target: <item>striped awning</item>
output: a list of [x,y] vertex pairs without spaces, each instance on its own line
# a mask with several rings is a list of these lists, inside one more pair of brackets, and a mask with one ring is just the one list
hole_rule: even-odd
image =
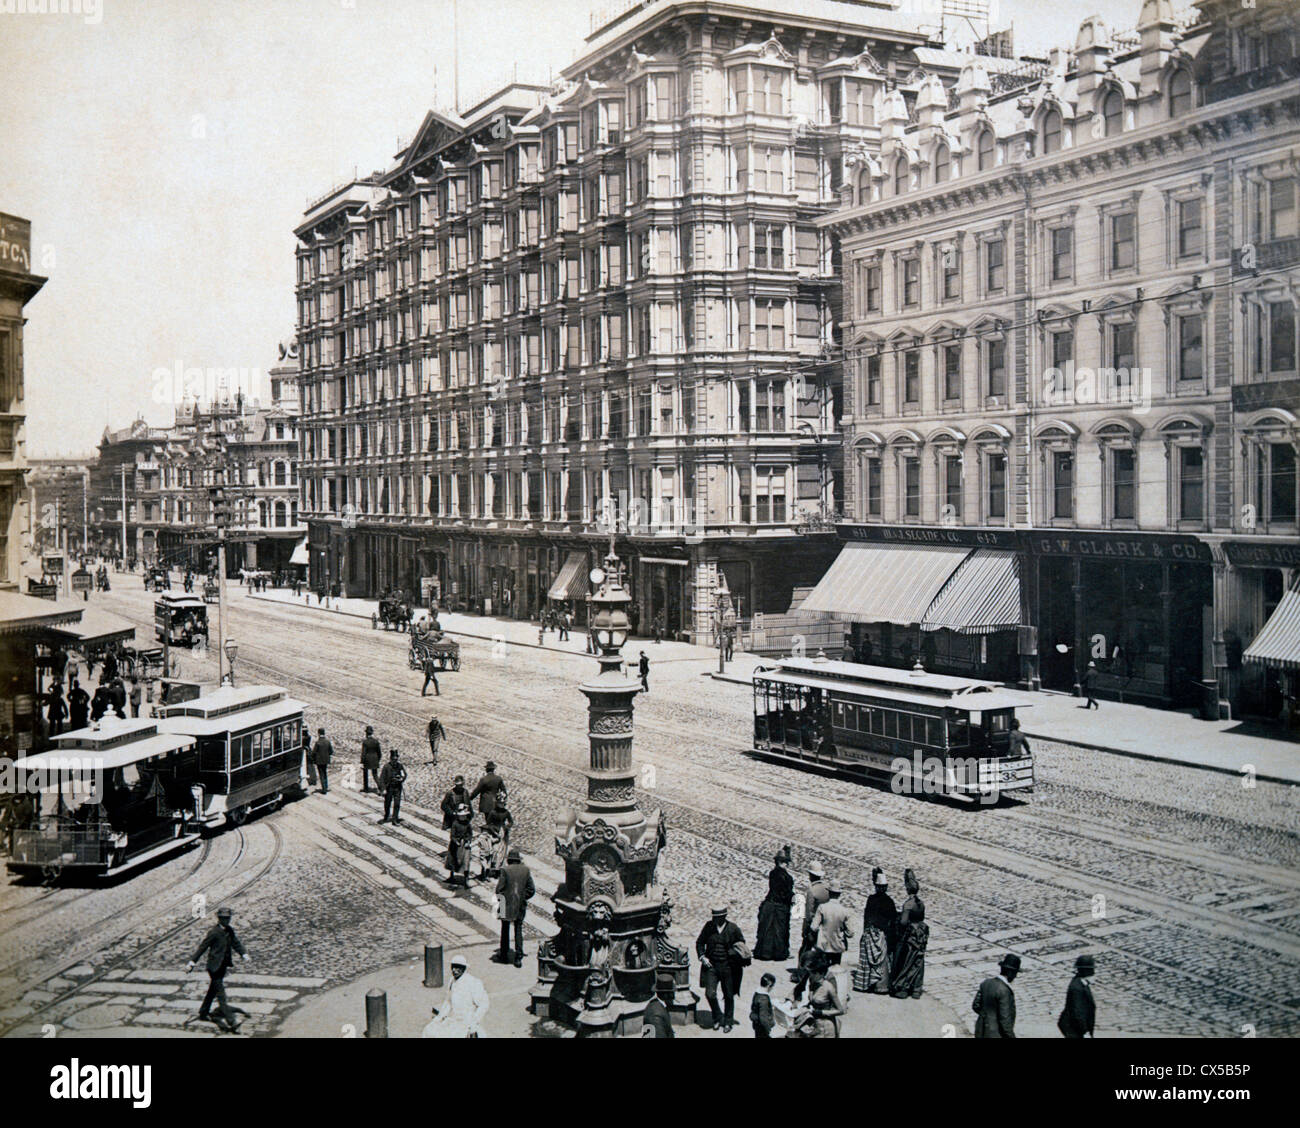
[[557,577],[548,590],[548,599],[557,601],[580,600],[586,598],[589,588],[586,553],[581,551],[572,551],[567,554],[566,559]]
[[1300,669],[1300,589],[1292,589],[1284,594],[1280,602],[1264,626],[1243,654],[1243,660],[1281,669],[1294,670]]
[[967,547],[847,543],[823,578],[798,608],[799,613],[816,612],[839,614],[853,622],[890,622],[903,625],[920,623],[937,596],[971,551]]
[[977,635],[1015,628],[1021,623],[1021,596],[1018,557],[1014,552],[992,549],[976,549],[958,568],[930,606],[920,624],[922,631],[946,629],[964,634]]

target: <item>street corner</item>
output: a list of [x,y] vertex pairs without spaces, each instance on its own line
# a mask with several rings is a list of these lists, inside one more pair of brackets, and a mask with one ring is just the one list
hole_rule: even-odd
[[285,1019],[273,1036],[290,1038],[367,1037],[367,999],[372,991],[382,992],[387,1020],[387,1037],[395,1039],[419,1038],[431,1019],[433,1008],[442,1004],[451,980],[451,959],[457,955],[466,958],[469,973],[482,981],[491,1005],[481,1027],[483,1038],[518,1038],[556,1036],[561,1032],[548,1029],[528,1012],[529,990],[536,983],[536,951],[529,952],[520,968],[492,961],[497,945],[485,942],[464,947],[445,947],[442,954],[442,986],[424,987],[425,963],[422,954],[316,993]]

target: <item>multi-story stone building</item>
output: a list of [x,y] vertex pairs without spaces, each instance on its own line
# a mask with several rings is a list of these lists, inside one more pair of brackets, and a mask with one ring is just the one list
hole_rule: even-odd
[[1111,35],[1096,17],[1083,22],[1074,46],[1039,67],[998,75],[979,56],[967,59],[952,99],[930,82],[912,107],[879,81],[881,144],[842,186],[843,208],[824,224],[841,239],[845,279],[844,388],[847,522],[843,554],[804,606],[852,617],[855,646],[875,659],[987,674],[1068,691],[1092,661],[1104,695],[1166,703],[1190,703],[1217,681],[1220,699],[1248,709],[1276,709],[1274,674],[1241,663],[1242,652],[1290,585],[1297,567],[1297,301],[1300,291],[1297,173],[1300,168],[1300,26],[1294,4],[1207,0],[1191,18],[1176,19],[1167,0],[1145,0],[1134,33]]
[[46,279],[31,272],[31,222],[0,212],[0,590],[18,590],[25,538],[31,536],[28,502],[24,489],[26,468],[25,391],[23,360],[24,307],[42,288]]
[[[914,92],[926,38],[887,5],[829,0],[714,3],[675,1],[632,6],[597,29],[555,90],[514,83],[459,116],[431,112],[391,168],[334,190],[312,205],[296,231],[303,415],[303,508],[309,524],[312,578],[367,596],[391,584],[414,590],[427,578],[451,604],[531,616],[551,597],[578,602],[611,527],[617,531],[642,627],[661,616],[669,633],[711,639],[719,584],[724,581],[743,615],[788,609],[793,586],[820,576],[835,546],[799,532],[822,526],[841,504],[837,387],[826,363],[840,311],[833,245],[815,222],[837,202],[844,150],[875,146],[879,133],[869,92],[880,75]],[[955,67],[940,58],[934,72],[955,79]]]
[[90,467],[90,542],[93,551],[118,560],[124,554],[145,563],[157,561],[159,536],[166,524],[161,503],[162,469],[157,457],[159,448],[166,438],[166,431],[139,418],[129,426],[118,429],[105,428],[97,449],[97,457]]

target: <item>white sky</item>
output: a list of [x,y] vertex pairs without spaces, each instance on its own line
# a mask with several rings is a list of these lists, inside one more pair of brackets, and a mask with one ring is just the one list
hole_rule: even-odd
[[[307,201],[354,175],[386,167],[430,107],[452,105],[451,0],[99,0],[99,21],[92,0],[73,0],[82,15],[24,12],[42,0],[0,0],[0,210],[32,220],[32,270],[51,279],[27,308],[25,344],[29,456],[90,454],[105,426],[121,427],[141,414],[153,423],[170,423],[172,407],[155,395],[157,369],[234,368],[264,372],[275,363],[277,342],[291,335],[294,321],[294,236]],[[569,64],[590,28],[591,0],[462,0],[460,23],[462,105],[519,66],[544,73]],[[1012,19],[1021,53],[1072,42],[1081,17],[1097,10],[1117,29],[1135,26],[1142,0],[1095,0],[1073,9],[1050,0],[996,0],[1000,24]],[[941,0],[909,0],[921,23],[933,23]]]

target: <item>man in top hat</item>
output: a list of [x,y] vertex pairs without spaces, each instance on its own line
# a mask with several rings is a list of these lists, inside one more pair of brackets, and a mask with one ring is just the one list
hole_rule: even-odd
[[821,906],[830,899],[829,887],[826,882],[824,871],[819,862],[814,862],[809,865],[809,888],[805,898],[805,904],[801,946],[799,955],[802,960],[804,953],[815,946],[816,933],[812,926],[812,922]]
[[513,963],[516,968],[522,967],[523,951],[523,925],[528,901],[536,892],[533,878],[518,849],[511,847],[508,852],[506,865],[502,870],[496,886],[496,892],[500,901],[501,939],[498,962],[505,963],[510,961],[509,935],[512,924],[514,931]]
[[207,952],[206,968],[210,978],[210,984],[199,1011],[199,1020],[210,1020],[212,1003],[216,1002],[216,1022],[222,1029],[232,1033],[237,1032],[240,1024],[227,1000],[224,984],[225,975],[233,963],[234,953],[238,954],[246,962],[249,957],[230,924],[233,914],[229,907],[221,907],[217,913],[218,923],[211,928],[187,965],[187,972],[192,972],[197,961]]
[[1058,1020],[1058,1028],[1067,1039],[1080,1039],[1094,1035],[1095,1003],[1088,980],[1095,972],[1095,957],[1089,953],[1077,957],[1075,963],[1075,974],[1068,986],[1065,1006]]
[[[704,925],[696,941],[697,955],[701,961],[701,985],[704,989],[712,1015],[714,1028],[728,1033],[735,1027],[734,1000],[740,988],[740,980],[744,964],[747,960],[743,935],[738,926],[728,920],[728,907],[724,904],[716,904],[712,910],[712,920]],[[723,1003],[721,1007],[716,996],[720,986],[723,994]]]
[[819,907],[811,923],[811,927],[816,936],[816,948],[826,954],[831,965],[839,965],[852,934],[848,913],[840,899],[841,893],[837,883],[830,883],[828,887],[828,900]]
[[368,725],[365,729],[365,736],[362,742],[360,758],[363,772],[363,793],[369,793],[371,777],[375,779],[377,789],[382,790],[379,786],[378,779],[382,761],[382,752],[380,744],[374,736],[373,727]]
[[429,1038],[479,1038],[481,1031],[481,1024],[489,1009],[490,1001],[482,981],[468,973],[466,957],[455,955],[450,962],[452,980],[447,986],[444,1000],[441,1006],[433,1008],[434,1019],[425,1027],[421,1037]]
[[975,1038],[1013,1038],[1016,1015],[1014,992],[1011,986],[1021,967],[1021,958],[1017,955],[1008,952],[999,963],[999,975],[985,979],[980,985],[973,1001],[973,1010],[978,1016],[975,1026]]

